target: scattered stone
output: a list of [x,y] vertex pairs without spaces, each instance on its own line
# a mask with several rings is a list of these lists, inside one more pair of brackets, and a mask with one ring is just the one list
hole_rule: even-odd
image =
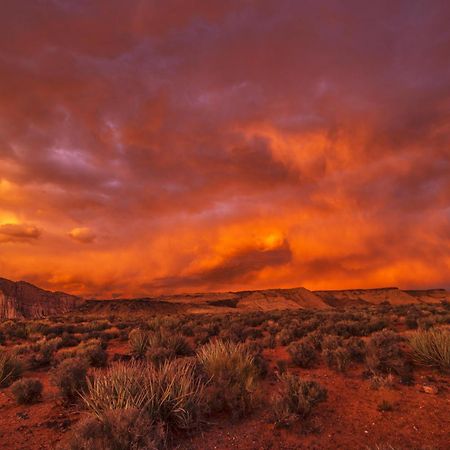
[[19,412],[15,414],[17,415],[16,416],[21,419],[24,420],[29,419],[29,417],[28,413],[24,412]]
[[423,385],[422,388],[423,392],[434,395],[438,394],[438,387],[434,385]]

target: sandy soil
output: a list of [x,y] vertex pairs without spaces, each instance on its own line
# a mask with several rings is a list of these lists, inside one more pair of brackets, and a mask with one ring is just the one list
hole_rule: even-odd
[[[177,436],[177,448],[197,450],[228,449],[370,449],[390,445],[396,449],[426,449],[447,450],[450,443],[450,379],[428,370],[415,369],[415,386],[405,386],[397,383],[391,388],[372,389],[370,380],[364,379],[362,364],[344,375],[336,373],[321,365],[313,369],[289,369],[308,379],[316,380],[328,389],[328,400],[319,406],[313,417],[305,424],[297,423],[288,429],[278,429],[271,422],[270,407],[264,404],[276,391],[276,380],[274,374],[276,360],[289,360],[284,348],[263,351],[270,365],[270,374],[262,383],[260,405],[252,415],[238,422],[233,422],[223,417],[213,417],[202,431],[198,431],[192,436]],[[39,378],[44,385],[44,394],[42,402],[31,406],[17,406],[8,388],[0,391],[0,449],[23,450],[54,449],[81,413],[76,407],[66,408],[61,405],[50,381],[48,371],[35,371],[24,375]],[[115,353],[125,354],[128,349],[125,342],[111,342],[108,351],[111,358]],[[385,399],[394,405],[394,411],[380,412],[377,405]],[[426,383],[437,387],[439,391],[436,395],[423,392],[422,387]]]

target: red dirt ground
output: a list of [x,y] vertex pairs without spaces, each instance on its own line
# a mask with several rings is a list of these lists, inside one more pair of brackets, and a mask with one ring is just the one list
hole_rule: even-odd
[[[344,375],[331,371],[323,365],[313,369],[289,369],[307,378],[316,380],[328,389],[328,400],[319,406],[313,417],[306,426],[309,432],[305,433],[299,422],[288,429],[278,429],[270,422],[270,409],[262,404],[250,417],[234,423],[222,417],[213,418],[210,425],[190,436],[177,436],[178,448],[190,450],[235,449],[369,449],[389,445],[397,449],[421,449],[446,450],[450,448],[450,380],[433,371],[416,369],[415,374],[416,386],[404,386],[396,382],[393,388],[372,389],[370,380],[364,379],[362,364]],[[54,449],[73,423],[79,419],[80,411],[75,407],[67,409],[59,403],[55,388],[50,384],[48,372],[38,371],[24,375],[40,378],[44,386],[43,402],[30,406],[17,406],[8,387],[0,392],[0,448],[23,450]],[[262,384],[263,401],[271,398],[277,388],[273,371]],[[264,354],[273,370],[276,360],[288,359],[285,349],[278,348],[273,350],[266,350]],[[127,352],[127,345],[121,342],[111,342],[108,351],[110,355]],[[395,405],[392,412],[379,412],[377,406],[384,399]],[[424,393],[420,388],[428,382],[440,388],[437,395]]]

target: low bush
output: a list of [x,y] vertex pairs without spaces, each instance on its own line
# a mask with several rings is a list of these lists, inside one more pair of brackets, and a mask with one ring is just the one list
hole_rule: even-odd
[[23,379],[17,381],[11,386],[11,390],[18,404],[30,404],[35,403],[41,399],[43,387],[42,383],[38,379],[29,378]]
[[414,359],[420,364],[438,368],[443,371],[450,371],[450,333],[448,330],[444,330],[432,328],[432,329],[425,331],[416,331],[411,337],[409,342],[413,350]]
[[352,337],[345,341],[343,345],[348,351],[350,355],[351,360],[355,362],[362,362],[365,360],[366,352],[366,344],[361,338],[357,337]]
[[81,344],[79,348],[76,353],[78,357],[86,361],[87,364],[92,367],[105,367],[107,363],[107,354],[100,340],[94,339]]
[[294,364],[302,368],[307,368],[312,367],[316,363],[318,359],[318,355],[317,351],[313,345],[305,338],[301,340],[290,344],[287,350]]
[[410,365],[406,355],[401,346],[402,338],[394,332],[389,330],[383,330],[372,335],[368,343],[367,348],[366,364],[369,370],[375,374],[384,374],[395,373],[403,377],[408,375],[410,371]]
[[273,404],[275,422],[279,425],[289,425],[294,421],[298,419],[306,419],[317,405],[327,399],[327,390],[315,381],[303,381],[298,376],[284,372],[280,377],[280,386],[278,394],[275,396]]
[[323,354],[328,367],[334,370],[341,372],[346,372],[351,362],[351,356],[349,351],[344,347],[338,347],[334,349],[324,350]]
[[159,427],[155,427],[149,418],[140,411],[135,409],[127,409],[125,410],[118,410],[108,411],[101,420],[92,416],[87,417],[76,424],[69,436],[66,444],[62,446],[62,450],[155,450],[165,447],[164,431]]
[[394,407],[392,403],[386,400],[383,400],[378,404],[377,409],[378,411],[383,412],[393,411]]
[[58,387],[63,400],[67,403],[75,402],[79,398],[81,393],[87,386],[87,364],[83,359],[77,358],[69,358],[62,361],[54,370],[52,374],[52,382]]
[[218,340],[210,342],[199,349],[197,353],[197,357],[207,377],[211,380],[212,386],[212,399],[217,409],[225,409],[229,411],[234,418],[242,416],[252,408],[258,375],[258,370],[254,361],[254,357],[246,346],[242,344]]

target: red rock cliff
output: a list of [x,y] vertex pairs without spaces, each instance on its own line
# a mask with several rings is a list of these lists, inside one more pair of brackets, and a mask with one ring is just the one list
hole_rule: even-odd
[[51,315],[55,315],[67,312],[73,309],[83,303],[82,298],[59,292],[52,292],[41,289],[24,281],[14,282],[0,277],[0,319],[27,318],[39,318]]

